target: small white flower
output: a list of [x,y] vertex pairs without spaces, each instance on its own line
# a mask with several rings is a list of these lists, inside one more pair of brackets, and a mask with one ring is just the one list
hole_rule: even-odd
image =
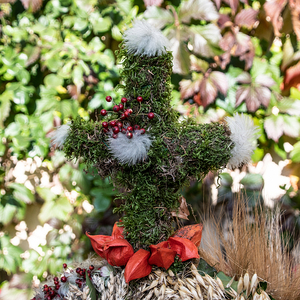
[[256,140],[258,137],[258,127],[255,127],[250,117],[246,115],[236,113],[233,117],[227,117],[226,120],[231,132],[231,136],[230,137],[234,144],[234,147],[231,152],[232,156],[229,161],[227,165],[228,168],[233,169],[237,168],[244,164],[246,164],[251,160],[251,156],[256,147]]
[[51,139],[51,145],[55,147],[56,148],[62,149],[63,145],[66,140],[67,137],[69,133],[70,126],[70,122],[69,122],[65,125],[63,125],[56,128],[56,130]]
[[131,139],[127,138],[126,134],[119,133],[117,138],[109,137],[108,140],[109,146],[109,150],[115,159],[116,158],[122,164],[134,165],[139,162],[147,158],[147,154],[152,142],[150,135],[146,134],[141,134],[141,130],[135,130]]
[[159,56],[165,53],[169,46],[169,42],[167,38],[156,28],[151,26],[147,21],[143,20],[138,20],[134,22],[133,27],[125,31],[124,35],[124,39],[125,45],[128,51],[128,53],[138,55],[155,56],[155,55]]

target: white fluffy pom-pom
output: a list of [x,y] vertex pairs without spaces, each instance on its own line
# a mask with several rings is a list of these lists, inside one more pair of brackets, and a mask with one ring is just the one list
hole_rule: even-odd
[[249,116],[235,113],[233,117],[227,117],[226,120],[231,132],[231,139],[235,145],[231,152],[232,156],[227,165],[228,168],[233,169],[237,168],[244,164],[246,164],[251,160],[251,156],[256,147],[256,140],[258,137],[258,127],[255,127],[252,120]]
[[124,39],[125,45],[129,53],[137,55],[155,56],[155,55],[159,56],[165,53],[169,46],[169,41],[159,30],[152,26],[144,20],[138,20],[134,22],[133,27],[125,31],[124,35]]
[[116,139],[112,137],[108,137],[109,149],[114,158],[115,158],[122,164],[134,165],[139,162],[147,158],[147,154],[152,142],[151,137],[147,134],[141,134],[141,130],[135,130],[131,139],[127,138],[126,134],[120,133]]
[[51,139],[51,145],[55,147],[56,148],[62,149],[64,143],[69,133],[70,126],[70,122],[65,125],[62,125],[58,127],[57,128]]

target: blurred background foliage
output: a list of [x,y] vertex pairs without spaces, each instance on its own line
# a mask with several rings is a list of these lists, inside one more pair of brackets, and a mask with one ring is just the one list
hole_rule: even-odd
[[83,118],[98,120],[100,110],[109,108],[112,104],[105,101],[107,94],[118,100],[122,95],[114,88],[119,82],[119,67],[114,53],[122,39],[122,34],[135,18],[145,18],[168,36],[174,56],[173,83],[173,106],[185,117],[194,117],[199,123],[223,121],[224,117],[237,112],[248,114],[260,129],[258,147],[253,156],[253,164],[238,170],[223,170],[223,174],[209,174],[203,182],[191,182],[191,186],[182,191],[197,216],[213,204],[214,209],[225,208],[230,214],[234,195],[242,191],[249,197],[249,207],[259,203],[282,208],[282,229],[285,236],[295,235],[290,245],[292,250],[300,231],[300,195],[299,191],[300,134],[300,0],[253,1],[249,0],[186,0],[182,1],[138,0],[0,0],[0,139],[0,200],[0,299],[30,299],[32,287],[36,286],[50,273],[54,274],[61,269],[62,263],[85,258],[92,249],[84,234],[87,230],[93,234],[110,234],[112,226],[119,217],[112,214],[113,207],[119,204],[113,201],[116,192],[108,179],[103,180],[79,161],[66,161],[63,152],[50,147],[50,139],[54,128],[79,115]]

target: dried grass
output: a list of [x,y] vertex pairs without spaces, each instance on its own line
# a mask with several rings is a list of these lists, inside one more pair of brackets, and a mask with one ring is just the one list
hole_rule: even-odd
[[270,212],[265,209],[258,207],[251,211],[247,208],[247,204],[243,195],[239,195],[235,201],[233,212],[232,221],[225,217],[225,225],[227,222],[227,230],[221,225],[219,219],[211,214],[204,218],[204,231],[200,250],[200,254],[206,262],[215,267],[218,271],[222,271],[227,275],[233,277],[234,275],[237,280],[247,272],[252,276],[256,273],[260,281],[266,281],[268,284],[267,293],[277,300],[285,299],[291,299],[295,300],[300,299],[300,269],[296,264],[296,260],[291,257],[287,243],[284,243],[280,234],[280,212],[277,210]]

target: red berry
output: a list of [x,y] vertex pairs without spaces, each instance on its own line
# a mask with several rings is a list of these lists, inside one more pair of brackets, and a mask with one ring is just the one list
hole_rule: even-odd
[[55,294],[55,293],[52,289],[49,294],[50,296],[54,296]]
[[49,286],[45,284],[43,287],[46,288]]
[[122,103],[126,103],[127,102],[127,98],[123,97],[121,100]]
[[67,281],[67,277],[63,276],[61,278],[61,282],[66,282]]
[[117,134],[113,134],[112,136],[115,140],[118,136]]
[[90,270],[93,270],[94,268],[93,264],[92,266],[91,264],[89,267]]
[[113,129],[114,134],[116,134],[120,132],[120,130],[118,126],[115,126]]
[[137,99],[138,102],[142,102],[143,100],[144,99],[140,96],[138,96]]
[[46,300],[47,298],[47,300],[51,300],[51,296],[47,296]]
[[59,284],[58,280],[56,281],[54,281],[54,285],[58,285]]
[[124,106],[121,102],[119,105],[119,109],[122,110],[124,109]]
[[155,115],[153,114],[155,113],[152,112],[148,113],[148,117],[149,119],[153,119]]
[[[103,128],[108,128],[108,122],[103,122],[102,125]],[[79,268],[77,268],[76,271],[77,273],[77,269],[81,269]]]
[[120,120],[125,120],[126,118],[125,114],[123,112],[120,117],[122,119]]
[[106,96],[106,100],[107,102],[111,102],[112,101],[112,97],[110,96]]
[[140,134],[144,134],[145,133],[145,129],[143,128],[140,130]]
[[140,128],[140,126],[138,125],[134,125],[134,130],[139,130]]
[[60,286],[59,284],[55,286],[56,291],[57,290],[61,287]]
[[127,138],[131,139],[133,136],[134,135],[130,132],[127,132],[126,136],[127,134]]
[[111,127],[115,127],[116,125],[116,121],[112,120],[114,121],[110,121],[109,124]]
[[[130,116],[130,112],[129,111],[125,111],[124,116],[125,114],[126,119],[127,118]],[[121,117],[121,119],[122,119],[122,118]]]
[[132,132],[133,131],[133,127],[132,126],[128,126],[127,129],[127,131]]
[[124,134],[126,134],[126,128],[122,128],[121,132]]
[[86,273],[82,270],[80,273],[81,276],[84,276],[85,274]]
[[54,277],[53,280],[54,281],[58,281],[58,277]]
[[49,288],[47,286],[45,289],[44,287],[44,291],[46,294],[49,290]]
[[108,129],[104,128],[102,129],[104,133],[108,133]]
[[129,109],[126,110],[131,114],[133,113],[133,111],[130,107]]
[[104,116],[108,113],[107,112],[105,109],[102,109],[100,112],[101,115]]
[[115,112],[118,112],[120,110],[119,105],[115,105],[113,108],[114,113]]
[[120,128],[124,127],[123,126],[123,123],[121,122],[117,122],[116,125],[117,126]]
[[82,283],[78,283],[78,287],[81,288],[82,287]]

